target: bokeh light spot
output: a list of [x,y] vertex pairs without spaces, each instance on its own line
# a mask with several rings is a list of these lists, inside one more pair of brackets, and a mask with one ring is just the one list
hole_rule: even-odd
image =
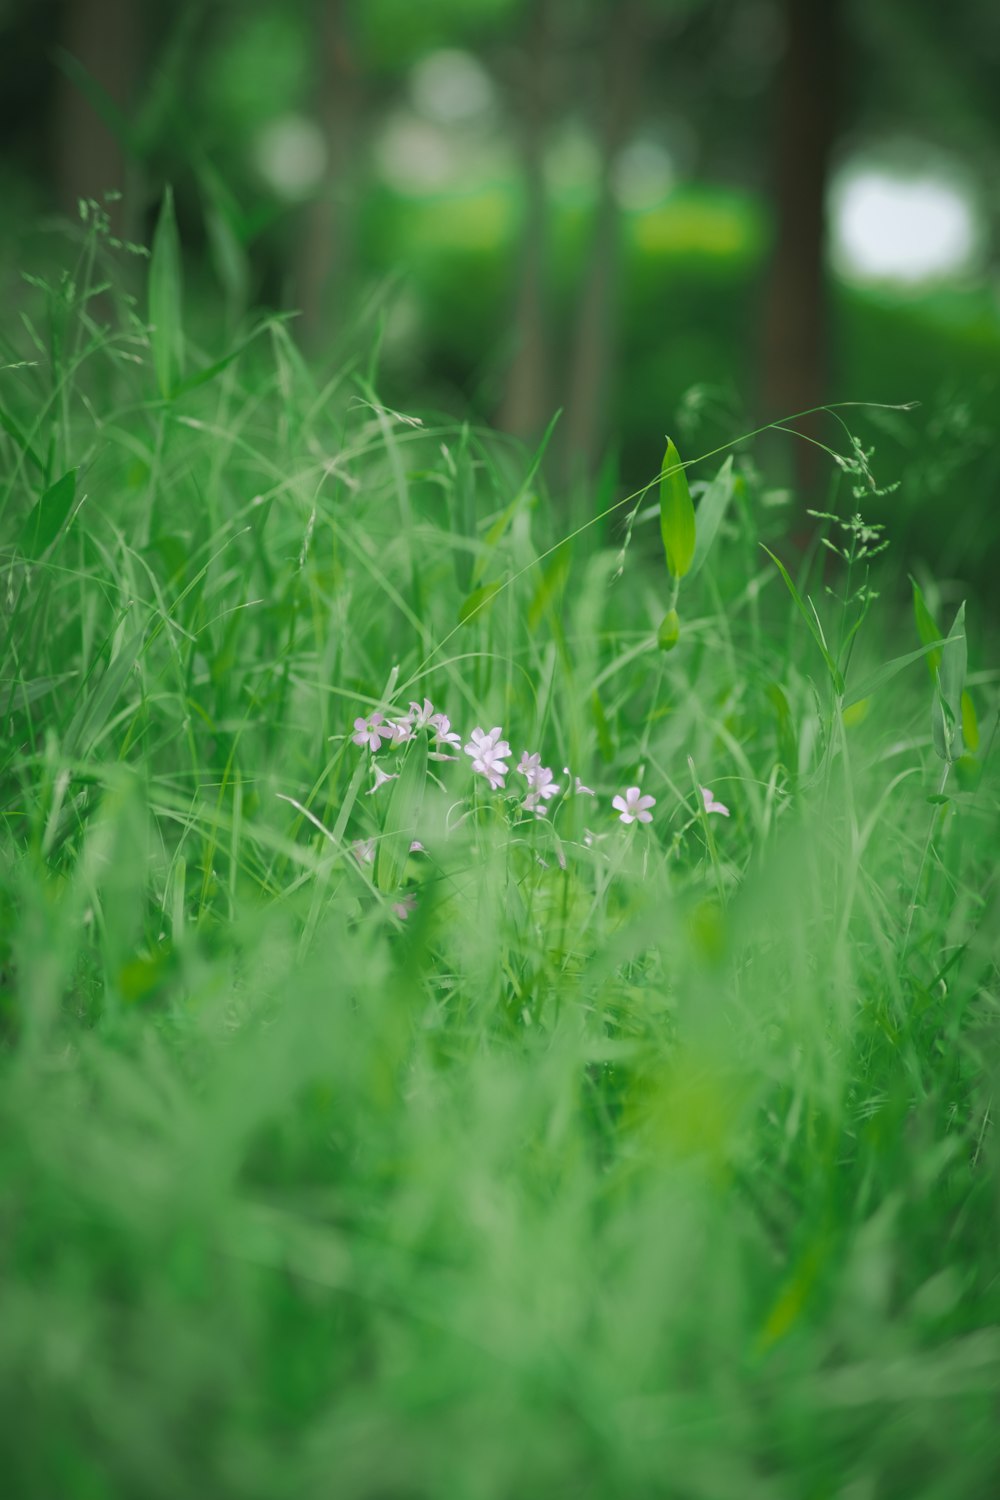
[[867,168],[848,173],[834,191],[832,207],[833,252],[838,268],[853,279],[891,281],[912,284],[958,276],[970,268],[975,258],[978,238],[975,206],[961,186],[938,175],[901,176],[884,169]]
[[301,115],[287,114],[267,124],[256,136],[253,152],[254,163],[260,176],[277,195],[290,200],[303,198],[316,189],[322,180],[327,164],[327,149],[321,130],[316,123]]

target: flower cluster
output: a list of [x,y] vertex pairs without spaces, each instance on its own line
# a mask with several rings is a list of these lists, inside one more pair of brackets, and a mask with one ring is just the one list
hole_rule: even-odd
[[[354,720],[353,743],[378,753],[384,741],[397,748],[424,730],[430,735],[430,759],[456,761],[459,747],[471,758],[473,773],[482,776],[493,790],[505,790],[511,749],[500,725],[487,730],[478,725],[471,732],[469,742],[462,746],[460,733],[453,729],[448,715],[436,710],[430,700],[424,697],[422,703],[410,702],[407,715],[388,721],[380,711]],[[523,752],[516,768],[528,786],[520,810],[537,818],[545,818],[549,802],[563,790],[563,783],[555,781],[552,769],[542,765],[540,753]],[[633,785],[611,800],[622,824],[651,824],[657,799]],[[730,812],[707,787],[699,787],[704,813],[730,817]],[[564,767],[568,795],[595,796],[595,792]],[[376,765],[370,795],[397,776]]]
[[491,729],[488,733],[479,726],[472,730],[470,742],[464,746],[465,753],[471,757],[473,771],[484,776],[494,790],[504,787],[508,767],[505,762],[511,753],[509,744],[502,737],[502,729],[498,726]]
[[553,781],[552,769],[541,766],[539,754],[529,754],[524,752],[517,767],[518,772],[525,778],[528,786],[528,792],[522,805],[522,811],[532,813],[538,818],[545,817],[547,810],[545,803],[560,792],[561,786]]

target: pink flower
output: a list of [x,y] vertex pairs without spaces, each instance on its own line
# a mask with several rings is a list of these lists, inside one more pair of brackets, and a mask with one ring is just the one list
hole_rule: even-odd
[[508,743],[502,739],[502,729],[498,725],[487,733],[479,726],[472,731],[470,743],[464,747],[465,752],[472,757],[474,773],[482,774],[494,790],[504,787],[504,778],[508,770],[505,759],[510,756],[510,748]]
[[442,748],[446,746],[457,749],[461,747],[461,739],[459,734],[452,730],[450,718],[442,712],[432,716],[428,721],[428,725],[434,732],[434,745],[441,747],[436,758],[447,759],[455,759],[455,757],[446,754]]
[[516,768],[519,774],[523,775],[531,785],[534,774],[540,769],[540,753],[529,755],[526,751],[522,753],[521,759]]
[[406,894],[399,900],[392,905],[392,910],[395,916],[401,921],[406,921],[409,915],[416,907],[416,898],[411,894]]
[[411,701],[409,706],[410,710],[409,718],[414,729],[422,729],[432,724],[435,714],[434,706],[426,697],[421,705]]
[[385,773],[377,764],[374,768],[375,783],[369,790],[367,795],[371,795],[378,790],[381,786],[390,781],[397,778],[398,773]]
[[413,738],[413,729],[411,721],[407,715],[403,718],[389,723],[388,727],[389,735],[394,746],[407,742]]
[[528,776],[530,790],[523,804],[524,811],[534,812],[536,817],[544,817],[546,813],[545,801],[558,794],[561,785],[552,782],[552,772],[550,768],[536,767]]
[[370,864],[374,862],[375,854],[375,838],[355,841],[351,846],[352,852],[360,864]]
[[619,794],[614,797],[612,805],[620,814],[620,821],[627,824],[637,821],[650,824],[652,816],[648,809],[655,805],[656,799],[649,795],[642,795],[638,786],[628,788],[623,796]]
[[706,814],[718,814],[726,817],[730,817],[730,810],[720,802],[716,801],[711,790],[702,786],[700,789],[704,804],[704,809]]
[[356,745],[363,748],[367,747],[376,753],[380,748],[382,740],[390,737],[391,731],[384,723],[382,713],[374,712],[367,719],[359,717],[354,720],[354,733],[351,738]]
[[[586,795],[595,796],[594,790],[584,785],[578,776],[573,776],[573,791],[575,795]],[[568,767],[564,767],[564,775],[570,776],[570,771]]]

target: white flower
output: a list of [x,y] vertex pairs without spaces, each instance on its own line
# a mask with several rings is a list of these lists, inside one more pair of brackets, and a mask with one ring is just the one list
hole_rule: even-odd
[[380,748],[382,740],[390,738],[390,731],[383,721],[383,714],[374,711],[367,719],[359,717],[354,720],[354,727],[355,733],[351,737],[354,743],[363,748],[367,747],[376,753]]
[[[573,776],[573,793],[576,795],[584,795],[595,796],[594,790],[584,785],[578,776]],[[563,771],[564,775],[570,776],[570,770],[568,766],[564,766]]]
[[546,815],[545,801],[558,794],[561,785],[553,783],[551,768],[537,767],[528,774],[530,790],[523,805],[525,811],[534,812],[536,817],[542,817]]
[[465,752],[473,759],[473,771],[484,776],[494,790],[504,787],[504,778],[508,770],[505,759],[510,756],[510,746],[502,737],[502,729],[497,726],[487,732],[478,726],[471,732],[471,742],[464,747]]
[[[440,747],[448,746],[457,749],[461,747],[461,737],[456,731],[452,730],[450,718],[445,713],[437,713],[428,720],[428,725],[434,732],[434,744]],[[442,758],[452,759],[456,757],[447,756],[442,754]]]
[[390,722],[388,726],[389,736],[394,746],[407,742],[413,738],[413,725],[408,715],[398,720]]
[[370,864],[374,862],[375,854],[375,838],[355,841],[351,846],[352,852],[360,864]]
[[500,726],[495,726],[488,733],[478,726],[471,733],[471,741],[464,748],[466,753],[474,757],[481,755],[484,751],[488,751],[497,758],[508,758],[511,753],[509,744],[502,737],[502,730]]
[[409,717],[414,729],[422,729],[431,724],[436,712],[429,699],[424,698],[422,706],[412,701],[409,706],[410,712]]
[[560,790],[560,785],[553,783],[553,774],[550,768],[542,767],[540,763],[540,754],[523,752],[517,768],[518,772],[524,776],[530,789],[523,804],[523,811],[534,813],[536,817],[544,817],[546,813],[545,801],[556,795]]
[[655,805],[656,799],[649,795],[642,795],[638,786],[628,788],[623,797],[620,793],[614,797],[612,805],[620,814],[620,821],[627,824],[637,821],[650,824],[652,816],[648,809]]
[[375,783],[369,790],[367,795],[371,795],[378,790],[381,786],[390,781],[397,778],[398,773],[385,773],[377,764],[374,768]]
[[726,817],[730,817],[730,810],[720,802],[716,801],[711,790],[702,786],[700,790],[704,803],[704,810],[706,814],[718,814]]

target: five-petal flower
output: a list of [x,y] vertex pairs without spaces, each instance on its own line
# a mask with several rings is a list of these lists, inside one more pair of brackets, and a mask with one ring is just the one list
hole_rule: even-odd
[[363,748],[368,747],[375,753],[379,750],[383,739],[389,739],[391,732],[389,727],[385,725],[383,714],[374,711],[368,718],[359,717],[354,720],[354,733],[351,737],[354,743]]
[[652,816],[648,809],[655,805],[656,799],[649,795],[642,795],[640,787],[628,787],[623,797],[621,794],[614,796],[612,806],[620,813],[620,821],[627,824],[637,821],[650,824]]

